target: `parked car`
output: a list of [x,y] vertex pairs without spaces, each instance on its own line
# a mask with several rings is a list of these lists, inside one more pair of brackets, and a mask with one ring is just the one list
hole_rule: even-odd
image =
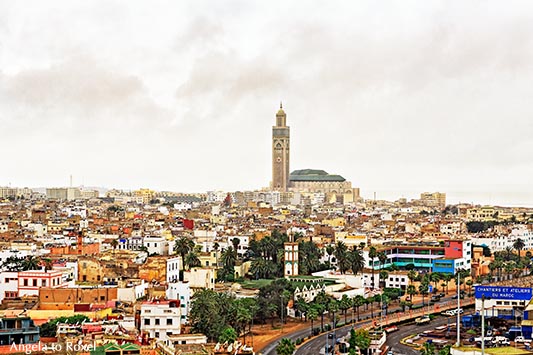
[[390,333],[396,331],[397,331],[400,329],[396,326],[391,326],[389,327],[388,327],[384,329],[386,333]]
[[415,319],[415,324],[417,325],[421,325],[429,323],[431,320],[429,316],[425,315]]
[[520,343],[531,342],[531,339],[527,339],[523,336],[518,336],[513,340],[517,343]]
[[442,293],[442,292],[437,295],[441,298],[445,297],[445,293]]
[[[493,337],[487,336],[486,335],[484,339],[486,344],[492,341],[493,341]],[[477,337],[473,339],[475,340],[473,341],[481,343],[482,339],[481,337]]]
[[494,336],[492,340],[492,342],[496,345],[502,345],[502,346],[506,345],[510,345],[510,342],[508,338],[501,336]]
[[431,296],[430,302],[431,301],[436,302],[440,301],[441,297],[438,295],[435,295]]

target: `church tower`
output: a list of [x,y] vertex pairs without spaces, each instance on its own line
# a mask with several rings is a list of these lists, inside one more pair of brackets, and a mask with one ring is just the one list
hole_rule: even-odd
[[272,130],[272,184],[271,186],[273,190],[286,192],[288,189],[290,169],[289,171],[290,145],[290,129],[286,124],[286,115],[280,102],[280,108],[276,115],[276,124]]

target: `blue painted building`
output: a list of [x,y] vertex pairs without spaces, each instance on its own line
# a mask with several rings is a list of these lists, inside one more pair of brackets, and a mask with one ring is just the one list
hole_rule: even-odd
[[0,318],[0,345],[9,345],[14,343],[19,344],[29,344],[36,343],[40,340],[39,331],[39,327],[36,326],[31,318],[27,317],[16,316],[14,317],[4,317]]

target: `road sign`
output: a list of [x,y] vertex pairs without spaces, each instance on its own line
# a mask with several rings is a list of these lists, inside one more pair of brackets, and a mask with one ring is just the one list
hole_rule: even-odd
[[483,295],[487,298],[509,300],[531,300],[532,296],[532,288],[509,287],[503,286],[475,286],[475,299],[481,299]]

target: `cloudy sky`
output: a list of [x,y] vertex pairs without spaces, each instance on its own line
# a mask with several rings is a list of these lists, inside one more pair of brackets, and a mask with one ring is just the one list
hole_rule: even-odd
[[267,187],[271,176],[270,132],[281,99],[291,127],[291,169],[318,168],[340,174],[361,188],[363,196],[393,199],[403,196],[410,198],[423,191],[445,191],[451,201],[533,205],[533,3],[529,1],[249,1],[4,1],[0,2],[0,186],[66,186],[72,173],[75,184],[133,189],[141,187],[178,191],[239,190]]

